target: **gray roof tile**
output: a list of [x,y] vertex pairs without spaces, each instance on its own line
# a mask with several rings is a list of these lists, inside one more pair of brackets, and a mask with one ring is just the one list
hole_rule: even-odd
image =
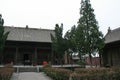
[[10,35],[9,33],[7,40],[16,41],[21,41],[36,42],[52,42],[51,39],[50,33],[51,34],[55,35],[54,34],[54,30],[42,29],[28,28],[14,27],[7,27],[9,26],[5,27],[5,31],[10,31]]
[[106,44],[109,43],[117,41],[120,41],[120,28],[116,28],[118,29],[111,30],[111,32],[107,33],[105,37],[105,42]]

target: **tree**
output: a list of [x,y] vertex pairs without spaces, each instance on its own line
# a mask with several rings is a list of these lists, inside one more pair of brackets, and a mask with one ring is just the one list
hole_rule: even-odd
[[85,38],[83,32],[83,30],[84,32],[83,27],[79,27],[79,24],[76,30],[76,45],[77,51],[81,62],[82,60],[82,58],[85,54],[84,50],[85,46],[84,48],[85,42],[84,44]]
[[80,18],[78,22],[77,30],[76,34],[77,32],[76,36],[78,36],[77,41],[77,45],[79,53],[82,53],[79,55],[84,54],[88,54],[90,58],[90,62],[92,63],[91,57],[92,58],[91,54],[94,54],[95,52],[99,52],[103,46],[104,40],[103,41],[103,36],[101,32],[99,30],[98,22],[96,21],[94,13],[94,9],[91,7],[90,0],[82,0],[81,3],[80,14]]
[[0,51],[1,61],[1,63],[3,58],[2,55],[5,44],[5,42],[8,36],[9,32],[5,32],[4,30],[3,23],[4,25],[4,20],[2,19],[2,15],[0,13]]
[[52,47],[56,54],[58,58],[58,61],[61,61],[58,63],[62,64],[64,53],[66,49],[66,44],[65,46],[66,41],[65,40],[62,36],[63,36],[63,25],[62,23],[60,27],[58,24],[56,24],[55,29],[55,36],[51,34],[52,43]]
[[73,51],[71,52],[76,52],[76,34],[75,36],[76,32],[76,26],[75,25],[70,29],[72,30],[68,30],[65,35],[64,38],[67,42],[67,49],[69,49]]
[[73,55],[72,57],[73,53],[76,53],[76,37],[75,39],[76,35],[75,37],[76,30],[76,26],[75,25],[70,29],[72,30],[68,30],[65,34],[64,38],[66,42],[66,46],[67,44],[66,48],[67,56],[70,56],[71,60],[70,59],[71,66],[73,62],[72,59]]

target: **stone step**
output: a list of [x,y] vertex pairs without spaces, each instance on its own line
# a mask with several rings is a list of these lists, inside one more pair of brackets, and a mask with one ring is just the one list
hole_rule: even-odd
[[39,72],[39,68],[35,67],[17,67],[16,70],[16,72]]

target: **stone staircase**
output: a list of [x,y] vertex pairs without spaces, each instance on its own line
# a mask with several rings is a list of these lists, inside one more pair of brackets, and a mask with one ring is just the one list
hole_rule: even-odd
[[40,72],[40,68],[38,67],[16,67],[15,70],[15,72],[19,73],[20,72]]

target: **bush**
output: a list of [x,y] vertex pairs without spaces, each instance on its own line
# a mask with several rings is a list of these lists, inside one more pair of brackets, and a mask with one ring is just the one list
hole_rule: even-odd
[[43,68],[49,68],[53,67],[49,64],[45,64],[47,65],[43,65]]
[[72,71],[66,69],[60,68],[52,68],[52,67],[47,65],[44,69],[44,72],[54,80],[69,80],[70,77],[71,79],[72,80],[120,80],[120,68],[86,68],[88,69],[84,68],[76,68],[73,73]]
[[12,65],[8,64],[9,65],[6,65],[2,68],[0,70],[0,80],[10,80],[11,77],[14,71],[14,67],[13,69]]
[[72,80],[120,80],[120,69],[118,68],[119,69],[115,68],[117,69],[113,68],[109,69],[111,68],[90,68],[86,69],[80,68],[76,68],[78,69],[75,69],[74,73],[71,74],[71,76]]
[[86,62],[82,60],[78,60],[77,63],[77,64],[82,65],[86,65]]
[[65,69],[61,68],[57,68],[49,67],[48,68],[44,68],[44,72],[53,79],[56,80],[68,80],[70,76],[70,75],[72,72],[72,71]]

